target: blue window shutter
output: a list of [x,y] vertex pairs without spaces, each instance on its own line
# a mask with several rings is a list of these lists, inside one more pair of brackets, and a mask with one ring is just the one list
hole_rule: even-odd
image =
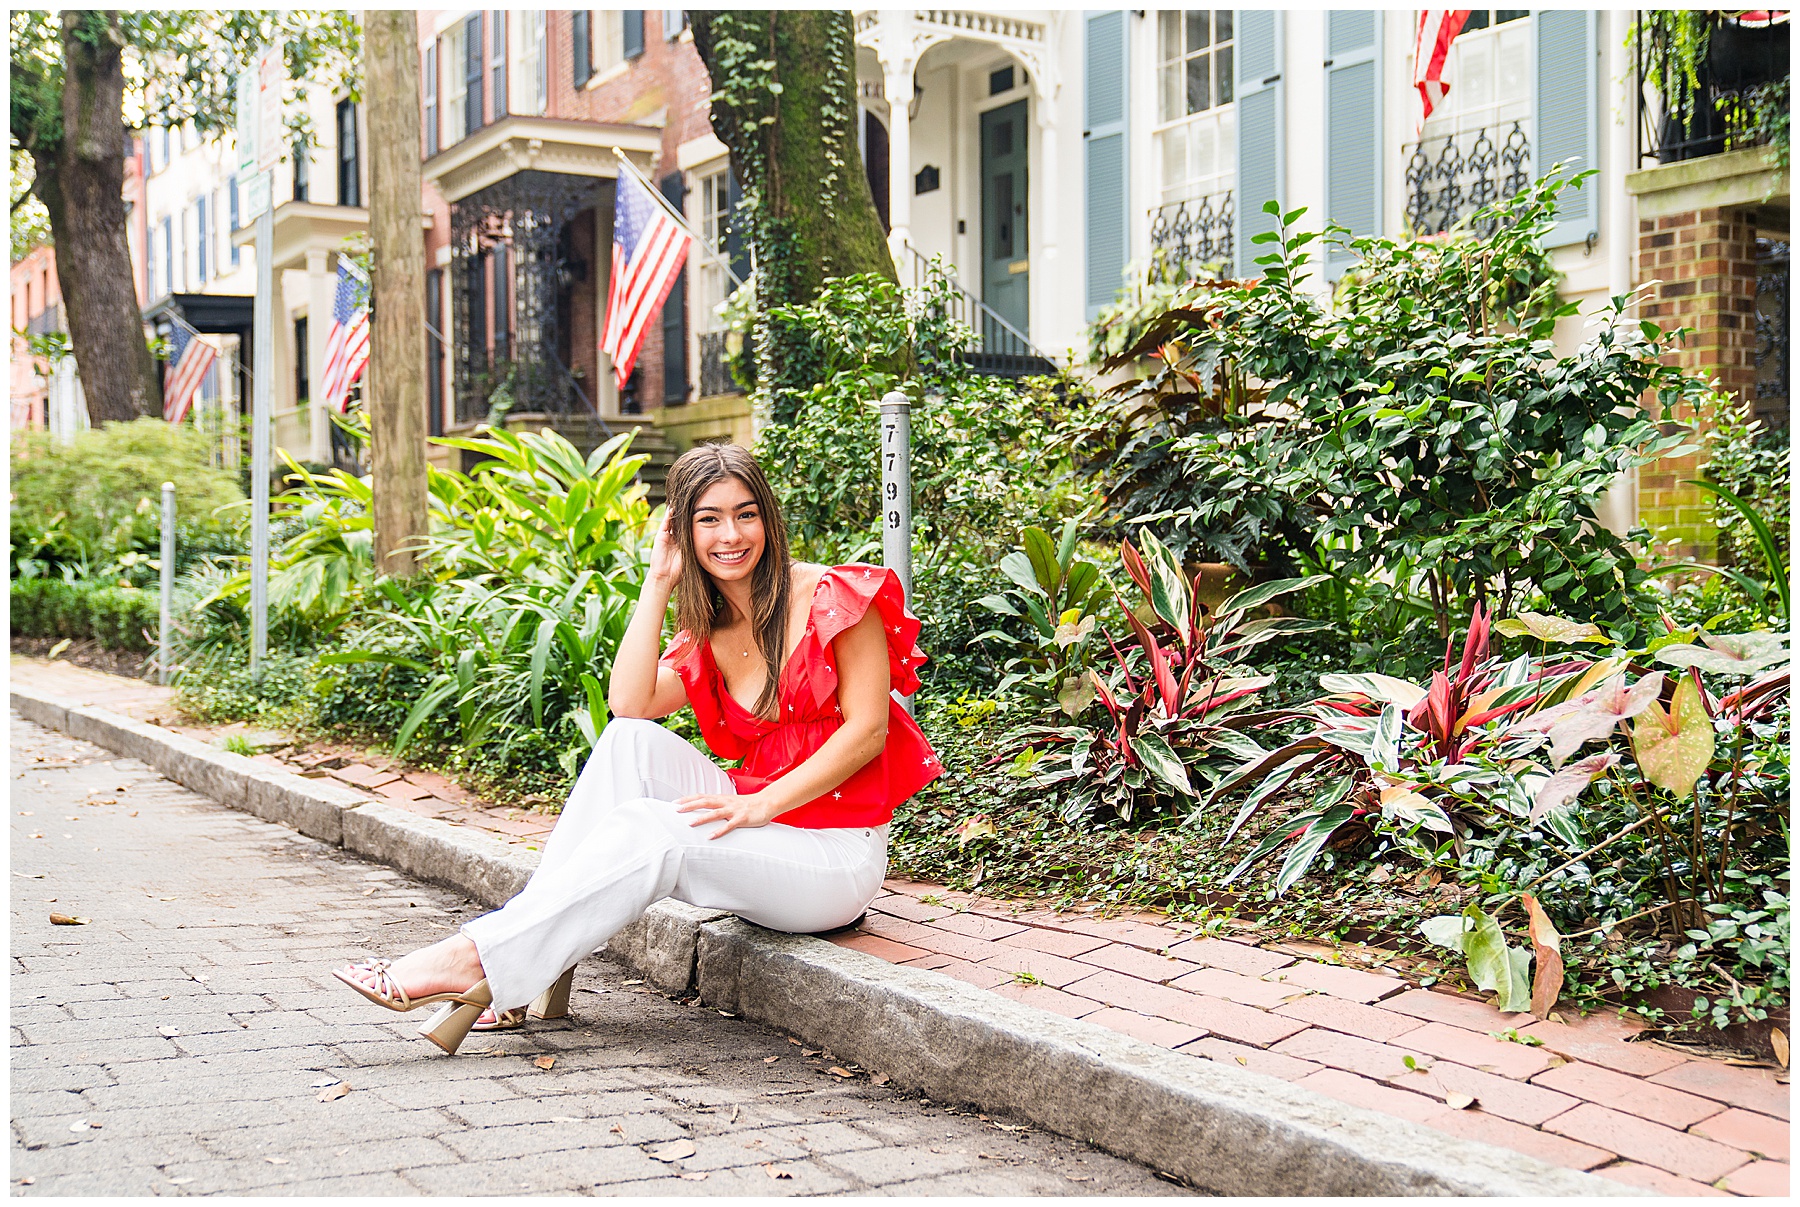
[[1252,242],[1255,235],[1276,230],[1275,216],[1263,212],[1262,205],[1271,200],[1282,201],[1285,182],[1285,165],[1283,51],[1283,14],[1269,10],[1239,10],[1236,14],[1236,72],[1237,184],[1235,192],[1237,271],[1240,278],[1261,275],[1255,258],[1271,253],[1269,245]]
[[574,87],[581,88],[592,77],[591,22],[589,10],[575,10],[572,17],[572,78]]
[[1086,224],[1085,311],[1090,321],[1119,295],[1129,254],[1128,244],[1127,117],[1128,107],[1126,15],[1123,11],[1091,13],[1085,18],[1084,78],[1084,156]]
[[[1568,161],[1565,171],[1571,175],[1597,166],[1597,43],[1594,12],[1575,10],[1539,10],[1534,14],[1536,29],[1536,127],[1532,169],[1541,177],[1560,161]],[[1558,221],[1545,242],[1548,248],[1583,242],[1598,229],[1598,187],[1592,179],[1580,189],[1564,189],[1558,201]]]
[[[663,404],[678,405],[686,402],[688,397],[688,335],[686,305],[686,266],[682,271],[677,273],[663,305],[661,320],[663,343]],[[676,171],[663,176],[658,189],[677,213],[684,211],[686,189],[684,173]]]
[[465,30],[465,79],[466,91],[465,114],[465,135],[472,135],[481,129],[484,124],[483,101],[483,14],[478,13],[467,18]]
[[[1382,232],[1382,173],[1381,12],[1372,10],[1335,10],[1328,13],[1326,88],[1326,219],[1348,228],[1353,237],[1374,236]],[[1353,252],[1333,247],[1326,254],[1327,279],[1337,279],[1355,260]]]
[[644,29],[644,10],[624,10],[622,15],[623,19],[623,49],[625,58],[630,59],[643,54],[645,48]]

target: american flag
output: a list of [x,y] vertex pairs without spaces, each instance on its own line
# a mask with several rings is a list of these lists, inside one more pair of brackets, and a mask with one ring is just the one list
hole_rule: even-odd
[[351,386],[363,372],[369,357],[369,278],[345,255],[339,254],[337,284],[326,350],[326,363],[321,384],[320,402],[339,412],[346,410]]
[[623,388],[631,372],[651,317],[661,308],[684,262],[692,236],[661,207],[636,175],[626,170],[617,177],[611,275],[606,322],[599,349],[612,357],[618,386]]
[[186,416],[209,368],[216,358],[216,348],[183,322],[175,320],[172,325],[172,341],[173,351],[164,380],[164,418],[171,423],[180,423]]
[[1450,84],[1446,76],[1446,66],[1451,44],[1462,28],[1472,10],[1420,10],[1414,56],[1415,68],[1415,84],[1422,98],[1421,128],[1436,106],[1449,91]]

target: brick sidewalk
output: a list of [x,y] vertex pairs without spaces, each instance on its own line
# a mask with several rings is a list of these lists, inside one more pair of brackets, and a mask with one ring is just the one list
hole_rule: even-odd
[[[1280,1077],[1347,1102],[1668,1195],[1787,1195],[1789,1095],[1785,1071],[1695,1056],[1638,1035],[1642,1026],[1605,1013],[1582,1018],[1571,1008],[1540,1022],[1525,1014],[1504,1015],[1485,1001],[1419,987],[1372,952],[1367,970],[1345,966],[1315,944],[1257,946],[1227,938],[1202,937],[1151,914],[1105,919],[955,893],[935,886],[890,881],[861,926],[832,940],[894,962],[932,969],[1057,1014],[1086,1019],[1156,1044]],[[305,774],[326,775],[419,814],[487,831],[535,850],[553,822],[545,815],[487,808],[442,777],[395,763],[320,749],[260,760]],[[80,668],[14,657],[13,679],[79,703],[99,705],[212,742],[247,726],[208,728],[177,723],[169,690]]]

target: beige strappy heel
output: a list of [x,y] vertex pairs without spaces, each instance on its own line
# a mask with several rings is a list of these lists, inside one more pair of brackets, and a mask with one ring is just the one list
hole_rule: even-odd
[[419,1034],[430,1040],[448,1054],[454,1055],[481,1014],[491,1005],[492,996],[485,978],[455,999],[448,1002],[425,1024],[419,1028]]
[[527,1008],[515,1008],[497,1012],[485,1011],[470,1029],[477,1032],[491,1032],[518,1029],[529,1019],[554,1020],[569,1016],[569,1005],[574,969],[570,967]]
[[530,1018],[545,1020],[561,1019],[568,1016],[574,971],[573,966],[567,970],[532,1003],[527,1012]]
[[[466,1001],[466,993],[443,992],[412,998],[390,975],[391,962],[384,959],[376,959],[333,970],[333,976],[373,1003],[397,1012],[408,1012],[423,1006],[446,1002],[457,1003]],[[370,975],[374,982],[372,986],[359,979],[358,973]]]

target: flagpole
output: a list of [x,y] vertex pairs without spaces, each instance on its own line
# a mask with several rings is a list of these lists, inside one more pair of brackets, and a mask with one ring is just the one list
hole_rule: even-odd
[[741,287],[744,283],[725,258],[721,257],[705,239],[689,225],[684,216],[674,209],[667,199],[636,167],[619,147],[615,146],[612,150],[622,166],[643,186],[653,199],[727,274],[736,286]]

